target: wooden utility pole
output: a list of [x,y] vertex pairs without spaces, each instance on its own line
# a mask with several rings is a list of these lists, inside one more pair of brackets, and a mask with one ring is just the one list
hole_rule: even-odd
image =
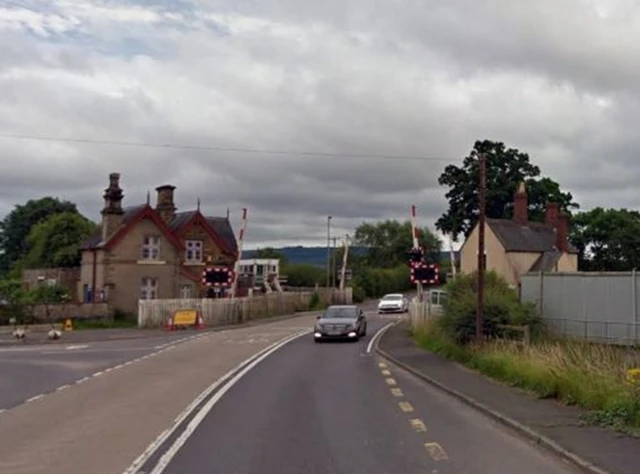
[[332,283],[331,285],[334,289],[337,285],[337,275],[336,271],[337,261],[336,263],[337,258],[336,251],[337,241],[337,237],[332,237],[333,243],[332,250],[331,248],[332,260],[332,265],[331,276]]
[[486,211],[486,157],[484,153],[479,153],[478,157],[479,167],[478,200],[479,211],[478,218],[478,252],[477,275],[477,300],[476,323],[476,339],[479,343],[483,339],[484,315],[484,289],[486,264],[485,253],[485,233]]

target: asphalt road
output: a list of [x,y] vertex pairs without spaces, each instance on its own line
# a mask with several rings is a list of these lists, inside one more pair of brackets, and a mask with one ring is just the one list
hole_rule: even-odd
[[10,409],[27,401],[75,383],[93,375],[163,349],[170,345],[179,343],[199,334],[192,331],[186,333],[181,331],[154,337],[101,341],[73,344],[69,343],[0,347],[0,410]]
[[[203,405],[183,431],[182,439],[169,440],[158,455],[139,468],[138,473],[195,474],[393,474],[397,473],[418,474],[569,474],[577,471],[476,412],[367,352],[372,335],[389,320],[370,316],[369,337],[357,343],[314,343],[310,334],[291,341],[259,363],[222,394],[214,395],[212,402]],[[164,468],[157,468],[159,458]]]

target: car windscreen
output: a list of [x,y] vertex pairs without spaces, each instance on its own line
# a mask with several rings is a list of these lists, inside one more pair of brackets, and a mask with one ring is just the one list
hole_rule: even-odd
[[402,295],[387,295],[382,298],[385,301],[393,301],[402,300]]
[[325,312],[322,317],[324,319],[352,318],[357,318],[357,310],[353,308],[328,308]]

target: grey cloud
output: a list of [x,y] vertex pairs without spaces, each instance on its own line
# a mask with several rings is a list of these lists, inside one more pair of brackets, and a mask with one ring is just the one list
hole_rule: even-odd
[[[7,212],[14,203],[50,193],[76,201],[86,214],[97,220],[108,172],[120,171],[128,204],[143,202],[147,192],[163,182],[177,185],[178,207],[191,209],[199,197],[207,213],[224,215],[228,206],[235,217],[243,206],[250,207],[250,241],[255,245],[270,242],[324,242],[326,214],[334,215],[335,232],[347,233],[364,220],[407,217],[409,204],[418,204],[422,223],[431,226],[447,204],[436,181],[444,166],[465,156],[476,139],[491,138],[528,152],[543,171],[569,189],[584,207],[632,205],[640,170],[635,124],[638,118],[637,66],[634,61],[639,35],[631,30],[632,11],[623,19],[598,20],[572,2],[456,2],[404,2],[401,7],[384,2],[281,2],[194,2],[170,23],[124,21],[117,15],[82,22],[83,43],[62,35],[53,42],[18,30],[0,30],[0,41],[10,45],[0,61],[0,132],[149,143],[337,153],[335,157],[305,156],[19,140],[0,139],[0,212]],[[436,160],[420,161],[341,157],[340,153],[417,156]],[[134,42],[127,51],[117,40],[125,32]],[[143,7],[165,5],[144,0],[136,3]]]

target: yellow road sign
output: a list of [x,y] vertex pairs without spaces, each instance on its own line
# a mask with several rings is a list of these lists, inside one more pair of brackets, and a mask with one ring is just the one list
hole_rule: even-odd
[[197,320],[198,312],[195,310],[178,310],[174,312],[173,319],[173,325],[177,327],[180,326],[194,326],[197,324]]

